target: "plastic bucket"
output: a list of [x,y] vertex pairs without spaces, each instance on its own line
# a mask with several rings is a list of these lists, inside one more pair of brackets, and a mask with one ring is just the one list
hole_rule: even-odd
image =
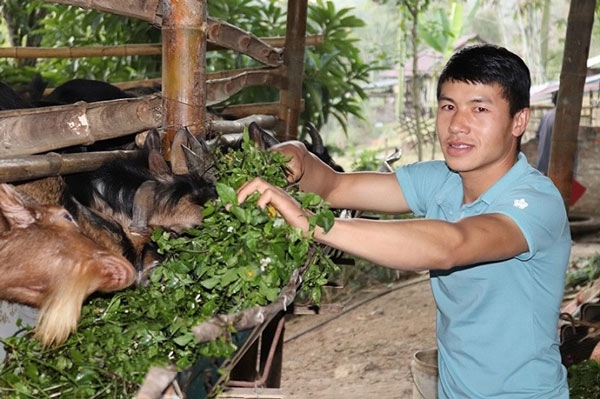
[[414,354],[410,365],[413,378],[413,399],[437,399],[438,368],[437,359],[437,348],[432,349],[422,350]]

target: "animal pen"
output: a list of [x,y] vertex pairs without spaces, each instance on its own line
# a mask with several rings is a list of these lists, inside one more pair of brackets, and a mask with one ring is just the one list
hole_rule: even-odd
[[[167,0],[95,0],[89,1],[65,0],[47,0],[51,2],[117,14],[142,20],[161,28],[162,45],[125,46],[107,49],[92,48],[46,49],[16,48],[1,49],[0,56],[22,58],[61,57],[162,54],[161,93],[132,98],[90,103],[80,102],[70,105],[4,111],[0,111],[0,181],[10,183],[94,170],[111,159],[132,157],[137,150],[72,153],[58,153],[61,149],[77,145],[89,145],[99,141],[144,132],[155,127],[163,130],[163,158],[170,162],[174,173],[185,173],[187,169],[181,144],[174,133],[185,126],[196,137],[206,136],[209,131],[224,134],[241,132],[251,121],[274,132],[281,141],[297,138],[299,119],[302,108],[302,85],[304,50],[306,43],[317,46],[322,40],[321,36],[306,37],[307,0],[288,1],[286,37],[261,39],[230,24],[207,16],[206,1],[192,0],[175,1]],[[253,397],[282,397],[279,393],[285,309],[293,301],[302,277],[299,270],[273,303],[234,314],[220,316],[194,329],[200,343],[223,334],[224,325],[233,324],[240,333],[239,351],[221,367],[230,371],[229,380],[222,376],[218,383],[228,386],[222,397],[244,397],[244,389],[252,389]],[[201,397],[206,364],[200,362],[193,370],[177,373],[167,368],[150,370],[137,398],[159,398],[166,391],[175,396],[179,384],[184,386],[191,397]],[[212,120],[207,114],[207,107],[220,103],[247,86],[270,85],[279,90],[279,102],[225,107],[222,112],[234,120]],[[205,73],[206,51],[235,50],[252,58],[264,65],[258,68]],[[141,81],[134,84],[156,83]]]

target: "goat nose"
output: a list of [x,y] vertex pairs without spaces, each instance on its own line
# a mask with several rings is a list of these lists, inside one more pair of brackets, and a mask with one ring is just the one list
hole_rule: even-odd
[[103,258],[100,266],[103,278],[99,290],[105,292],[113,291],[125,288],[131,285],[135,282],[137,274],[132,264],[124,258],[112,255],[108,255]]

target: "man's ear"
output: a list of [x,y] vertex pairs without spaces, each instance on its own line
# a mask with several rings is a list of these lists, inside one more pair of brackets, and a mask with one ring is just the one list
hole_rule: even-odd
[[518,137],[522,136],[525,133],[528,122],[530,118],[531,111],[530,108],[523,108],[514,115],[513,120],[513,130],[512,132],[513,136]]

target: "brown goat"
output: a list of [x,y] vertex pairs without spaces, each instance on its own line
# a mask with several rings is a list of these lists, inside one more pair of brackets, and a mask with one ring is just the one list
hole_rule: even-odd
[[63,343],[76,327],[80,315],[82,303],[88,295],[96,291],[109,292],[127,287],[135,281],[136,273],[131,263],[121,256],[115,255],[82,234],[73,218],[64,208],[57,206],[43,206],[31,200],[24,200],[12,185],[0,184],[0,212],[3,218],[0,235],[0,271],[2,275],[0,282],[0,299],[40,308],[36,329],[36,337],[46,346]]

